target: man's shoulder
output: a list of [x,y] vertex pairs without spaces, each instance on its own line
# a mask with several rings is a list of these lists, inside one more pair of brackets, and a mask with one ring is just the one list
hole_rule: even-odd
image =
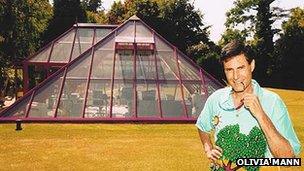
[[263,96],[264,99],[269,100],[281,100],[280,96],[276,93],[272,91],[265,88],[262,88]]
[[221,88],[212,93],[212,94],[207,98],[212,100],[221,99],[219,98],[225,96],[229,95],[229,93],[231,90],[231,88],[227,87],[223,87],[225,88]]

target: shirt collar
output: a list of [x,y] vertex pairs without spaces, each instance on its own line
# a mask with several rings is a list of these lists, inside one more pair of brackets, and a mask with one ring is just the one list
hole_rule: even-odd
[[[235,110],[235,108],[232,97],[232,88],[231,86],[224,88],[224,93],[223,93],[219,102],[219,105],[222,109],[227,110]],[[258,97],[261,96],[261,88],[259,84],[258,84],[256,80],[252,79],[251,83],[253,88],[254,94],[258,96]]]

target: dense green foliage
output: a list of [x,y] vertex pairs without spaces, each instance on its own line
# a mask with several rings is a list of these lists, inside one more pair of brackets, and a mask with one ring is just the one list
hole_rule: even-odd
[[81,0],[54,0],[53,8],[54,10],[54,15],[52,19],[51,19],[47,28],[43,36],[44,44],[48,43],[55,38],[70,28],[74,24],[77,22],[87,22],[87,18],[86,13],[83,6],[80,1]]
[[82,3],[86,11],[95,12],[97,12],[98,10],[102,10],[100,9],[102,5],[102,1],[100,0],[83,0]]
[[[238,0],[234,2],[235,6],[227,12],[227,19],[225,24],[227,29],[221,41],[223,45],[228,42],[232,39],[238,38],[244,41],[252,36],[253,40],[250,41],[250,45],[255,49],[256,53],[256,69],[255,74],[256,78],[261,82],[266,82],[271,74],[269,68],[270,64],[270,60],[273,56],[274,47],[273,38],[275,31],[272,27],[273,21],[274,23],[273,17],[277,16],[270,8],[270,4],[275,0]],[[238,30],[237,28],[243,25],[243,30]]]
[[[291,88],[304,89],[304,82],[300,73],[304,71],[301,69],[303,65],[303,25],[300,24],[303,19],[303,13],[299,12],[304,9],[298,8],[295,10],[287,10],[276,7],[269,7],[276,0],[236,0],[234,3],[234,7],[227,12],[226,29],[219,43],[221,47],[232,39],[238,39],[242,41],[246,41],[255,51],[256,55],[256,66],[254,74],[256,79],[264,86],[269,86]],[[289,20],[282,25],[283,32],[278,35],[280,38],[274,42],[274,35],[280,32],[280,30],[273,27],[273,23],[278,20],[287,19]],[[290,27],[285,26],[290,24]]]
[[281,33],[280,38],[276,41],[275,48],[275,57],[272,62],[273,66],[272,65],[274,72],[273,83],[276,84],[280,83],[280,86],[291,88],[304,89],[304,78],[302,74],[304,73],[304,13],[304,9],[298,8],[294,8],[291,12],[289,20],[283,23],[283,33]]
[[[265,154],[266,150],[266,140],[262,131],[257,127],[253,127],[248,136],[244,135],[246,134],[240,133],[240,129],[239,125],[229,125],[222,129],[221,129],[217,135],[217,138],[216,145],[222,148],[223,150],[223,154],[221,158],[221,160],[229,160],[228,165],[224,166],[224,170],[227,167],[231,169],[231,163],[236,163],[237,158],[263,158]],[[259,166],[245,166],[245,169],[250,171],[251,170],[258,170]]]
[[21,1],[17,0],[4,0],[0,2],[0,83],[1,87],[0,98],[10,92],[14,91],[14,85],[16,81],[20,83],[19,76],[16,80],[14,77],[14,73],[9,70],[15,65],[19,63],[27,56],[35,52],[42,42],[41,37],[42,33],[46,27],[52,15],[52,9],[50,5],[47,0],[25,0]]

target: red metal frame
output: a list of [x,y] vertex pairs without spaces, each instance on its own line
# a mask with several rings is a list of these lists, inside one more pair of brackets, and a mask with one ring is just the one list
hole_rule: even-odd
[[[52,79],[58,75],[62,72],[64,72],[66,68],[72,65],[83,57],[91,50],[92,50],[92,47],[88,49],[80,55],[74,60],[69,63],[66,64],[61,68],[51,75],[51,76],[44,80],[35,87],[27,92],[25,94],[22,98],[19,99],[13,104],[2,111],[1,110],[0,115],[1,117],[1,114],[6,112],[10,110],[20,103],[23,99],[27,98],[32,92],[40,88],[46,84],[47,84],[50,79]],[[103,40],[104,40],[111,36],[114,31],[118,29],[117,27],[115,30],[107,35],[96,44],[93,46],[97,46],[103,42]],[[5,120],[0,117],[0,119]],[[124,25],[126,23],[125,21]],[[50,119],[49,117],[48,119]]]
[[32,93],[29,103],[28,108],[27,106],[25,118],[28,118],[29,112],[31,108],[32,103],[36,92],[36,91],[35,89]]
[[[154,57],[155,64],[156,80],[157,93],[158,99],[158,106],[160,118],[163,118],[163,115],[161,102],[160,89],[160,85],[158,73],[158,67],[156,53],[156,47],[154,42],[154,55],[153,53]],[[155,33],[153,30],[152,35],[155,43]]]
[[[200,69],[202,69],[203,73],[207,75],[212,80],[220,87],[224,87],[222,83],[221,83],[217,80],[212,75],[208,73],[203,69],[196,63],[190,58],[178,49],[176,49],[177,52],[183,55],[184,59],[191,63],[194,66],[199,70]],[[142,23],[145,26],[149,29],[153,31],[160,39],[173,49],[176,47],[173,45],[159,34],[152,28],[140,19],[139,19]]]
[[[153,123],[151,124],[156,123],[156,124],[161,123],[188,123],[192,124],[196,122],[197,118],[191,118],[171,117],[164,118],[152,117],[148,117],[128,118],[100,118],[102,117],[96,118],[67,118],[63,117],[53,118],[44,118],[32,117],[30,118],[24,118],[21,120],[25,123],[33,123],[31,122],[38,123],[88,123]],[[6,118],[0,117],[0,123],[12,123],[16,121],[16,119],[21,119],[18,117],[12,117]]]
[[133,47],[134,45],[133,54],[133,107],[132,111],[133,111],[135,112],[131,115],[136,118],[137,118],[137,88],[136,83],[137,85],[136,81],[137,75],[136,71],[137,73],[136,64],[137,56],[136,41],[135,43],[136,39],[136,21],[133,21],[134,28],[134,32]]
[[[57,117],[58,109],[60,105],[61,98],[65,83],[66,77],[68,70],[71,65],[68,67],[66,67],[64,73],[62,82],[60,87],[60,91],[57,102],[56,106],[55,111],[54,117],[56,118]],[[78,28],[76,28],[74,37],[73,42],[70,53],[69,60],[69,64],[71,61],[71,60],[73,53],[74,46],[78,30]]]
[[92,48],[90,66],[88,74],[86,87],[84,101],[82,112],[82,118],[85,118],[85,111],[87,103],[88,93],[90,82],[91,75],[92,71],[93,62],[94,60],[95,50],[95,46],[93,46],[95,42],[96,32],[96,28],[94,28],[94,33],[92,43]]
[[[47,60],[47,64],[51,63],[50,62],[50,59],[53,52],[54,46],[54,45],[57,40],[56,41],[52,41],[51,49]],[[59,39],[58,38],[58,40],[59,40]]]
[[[171,69],[171,68],[167,63],[165,60],[163,61],[165,65],[166,65],[169,70],[170,68],[173,74],[176,78],[176,80],[179,80],[179,75],[178,77],[177,73],[175,73],[174,69]],[[174,51],[172,51],[173,53],[174,54]],[[172,56],[174,57],[174,55]]]
[[30,62],[28,61],[30,60],[41,52],[47,48],[52,44],[57,41],[69,32],[74,29],[73,25],[72,27],[63,33],[52,41],[48,43],[43,47],[37,51],[37,52],[30,56],[26,59],[24,60],[26,61]]
[[184,116],[188,118],[187,108],[186,105],[184,97],[183,86],[182,78],[181,75],[180,68],[178,60],[178,56],[177,54],[176,47],[174,47],[174,57],[175,57],[178,70],[179,78],[179,83],[180,85],[182,98],[184,111]]
[[206,94],[208,97],[208,92],[206,86],[204,77],[201,69],[200,70],[200,74],[202,82],[202,87],[204,87],[205,96]]
[[[114,48],[113,61],[112,72],[111,85],[111,89],[110,104],[110,118],[112,118],[112,114],[113,110],[112,112],[113,102],[113,94],[114,84],[115,70],[116,54],[117,50],[116,52],[116,43],[117,45],[116,41],[114,44]],[[115,31],[115,34],[114,39],[117,35],[117,31]]]
[[[159,83],[168,83],[172,84],[179,83],[179,80],[170,80],[158,79],[160,80],[150,79],[136,79],[137,83],[149,83],[151,84],[156,83],[157,80]],[[114,81],[118,83],[126,83],[133,84],[133,78],[131,79],[126,79],[114,78]],[[201,80],[183,80],[183,83],[186,84],[186,83],[191,84],[200,84],[202,83]],[[91,82],[93,79],[94,81],[98,80],[105,81],[110,81],[113,79],[96,78],[91,78]],[[80,77],[75,78],[71,77],[66,77],[69,78],[71,80],[83,80],[83,78],[78,78]]]
[[[25,67],[28,67],[30,65],[41,65],[45,67],[47,71],[47,78],[50,76],[49,69],[54,66],[61,66],[61,67],[67,64],[67,62],[50,62],[50,59],[54,48],[54,44],[63,37],[70,32],[75,29],[77,30],[79,28],[92,28],[92,26],[84,26],[78,25],[78,23],[75,24],[77,25],[73,25],[73,26],[58,37],[52,41],[50,42],[42,48],[37,51],[37,52],[30,56],[26,59],[23,62],[25,66],[24,67],[24,73],[28,74],[23,76],[25,76],[23,80],[24,90],[24,95],[28,90],[29,84],[28,69]],[[47,49],[48,48],[50,48],[50,51],[47,58],[46,62],[37,62],[29,61],[43,51]],[[95,31],[97,27],[100,28],[108,28],[112,30],[118,27],[116,26],[118,25],[103,25],[97,26],[99,25],[94,25],[93,28]],[[71,46],[74,46],[74,42],[73,45]],[[109,35],[111,33],[110,31]]]
[[[114,78],[115,74],[116,46],[115,42],[114,47],[113,69],[111,81],[110,118],[63,118],[57,117],[57,111],[59,106],[62,93],[68,69],[73,63],[83,58],[88,51],[93,49],[100,44],[107,38],[115,33],[116,37],[117,30],[122,27],[128,22],[133,20],[126,21],[120,26],[115,29],[93,46],[87,50],[81,55],[74,60],[67,63],[60,63],[60,66],[65,65],[37,86],[25,94],[25,96],[16,101],[17,102],[6,109],[2,112],[5,112],[11,109],[18,104],[24,99],[31,95],[31,100],[33,100],[36,92],[34,92],[47,83],[48,80],[53,78],[59,74],[64,72],[63,78],[61,86],[60,93],[58,98],[56,110],[54,118],[32,118],[34,117],[25,118],[25,120],[30,121],[64,121],[62,122],[71,121],[80,121],[78,122],[87,121],[113,121],[117,122],[122,121],[128,121],[132,122],[143,121],[154,121],[158,122],[163,121],[195,121],[195,118],[191,118],[187,116],[187,110],[184,97],[183,86],[183,82],[181,78],[180,69],[178,61],[178,57],[177,52],[183,54],[171,44],[147,25],[139,19],[148,29],[152,30],[153,36],[155,40],[155,34],[170,47],[174,49],[174,53],[178,67],[179,76],[175,75],[178,79],[181,87],[182,95],[183,100],[184,114],[186,114],[186,118],[174,117],[166,118],[162,118],[162,114],[160,113],[161,117],[157,119],[158,118],[152,117],[137,117],[137,116],[129,118],[112,118],[113,95],[114,81],[118,79]],[[156,82],[158,91],[159,107],[160,112],[162,112],[161,106],[160,89],[159,84],[162,82],[166,83],[171,82],[176,82],[176,80],[159,80],[157,77]],[[134,61],[134,76],[136,83],[140,82],[140,80],[136,80],[136,51],[140,48],[134,47],[135,54]],[[189,58],[184,54],[185,59],[197,68],[201,68]],[[220,85],[222,85],[215,79],[203,70],[199,71],[205,74],[213,80]],[[185,80],[184,83],[191,83],[189,82],[197,83],[198,80]],[[0,122],[7,120],[14,119],[14,117],[9,118],[0,118]],[[50,66],[46,63],[41,63],[37,62],[37,63],[46,66]],[[157,63],[157,59],[155,62],[156,70],[158,70]],[[24,62],[25,66],[28,66],[30,62]],[[136,92],[136,87],[134,87],[134,95]],[[59,37],[56,40],[61,38],[64,34]],[[135,109],[137,109],[137,104],[135,104]],[[156,48],[154,43],[154,52]],[[90,80],[90,76],[86,79]],[[52,52],[50,52],[49,57],[50,57]],[[69,31],[74,28],[73,26]],[[90,66],[90,70],[93,68]],[[158,77],[158,71],[156,72]],[[134,97],[136,102],[136,98],[138,97]],[[75,41],[72,45],[74,46]],[[54,49],[52,47],[51,51]],[[157,55],[154,53],[155,57]],[[89,87],[87,87],[87,92]],[[70,56],[71,59],[71,53]]]

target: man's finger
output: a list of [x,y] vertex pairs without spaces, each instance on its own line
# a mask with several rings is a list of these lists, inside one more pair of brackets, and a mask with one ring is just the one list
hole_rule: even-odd
[[222,154],[221,153],[220,151],[216,150],[214,150],[213,153],[213,155],[217,157],[218,158],[220,158]]
[[219,159],[221,157],[221,153],[217,150],[214,149],[211,154],[213,156],[217,159]]
[[222,153],[223,152],[222,148],[218,146],[214,146],[214,148],[218,150]]
[[215,162],[217,160],[216,157],[212,156],[214,155],[209,155],[211,156],[208,156],[208,158],[211,162]]

